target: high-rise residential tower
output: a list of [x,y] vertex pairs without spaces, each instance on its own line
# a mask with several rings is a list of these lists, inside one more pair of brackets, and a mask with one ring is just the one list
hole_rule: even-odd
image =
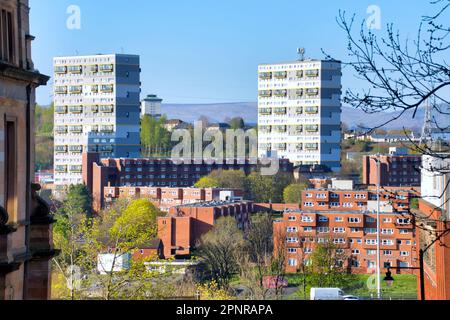
[[54,57],[54,105],[55,109],[54,126],[55,148],[54,162],[55,176],[55,188],[56,194],[63,192],[69,184],[82,184],[82,152],[98,152],[103,157],[128,157],[135,158],[140,156],[140,57],[135,55],[111,54],[105,55],[63,57]]
[[150,116],[156,118],[160,118],[162,114],[161,111],[161,105],[163,100],[162,99],[157,97],[157,95],[151,94],[152,95],[147,95],[147,97],[142,100],[141,105],[141,116],[149,115]]
[[258,88],[259,92],[258,105],[258,152],[260,157],[275,155],[281,158],[287,158],[296,165],[324,165],[335,172],[340,170],[341,151],[340,147],[341,135],[341,62],[334,60],[300,60],[292,62],[260,65],[258,69],[259,73]]

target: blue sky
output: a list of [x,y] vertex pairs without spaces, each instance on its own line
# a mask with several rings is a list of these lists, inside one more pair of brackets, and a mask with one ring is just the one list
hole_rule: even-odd
[[[142,95],[156,93],[167,103],[199,103],[257,101],[257,64],[294,60],[297,58],[296,47],[306,47],[306,57],[323,58],[322,48],[338,59],[346,61],[346,41],[344,32],[337,26],[336,17],[340,9],[357,15],[358,23],[368,16],[367,7],[375,4],[381,9],[382,29],[376,33],[385,32],[386,23],[394,22],[404,36],[414,37],[421,17],[424,13],[432,13],[428,0],[411,1],[395,0],[335,0],[279,0],[275,1],[257,0],[164,0],[157,1],[151,0],[30,0],[32,34],[36,36],[33,46],[33,56],[36,67],[43,73],[52,75],[52,57],[63,55],[110,53],[128,53],[141,55],[141,67]],[[69,5],[77,5],[81,10],[81,30],[69,30],[65,24],[70,15],[66,12]],[[48,104],[51,100],[51,81],[48,87],[38,89],[37,103]],[[350,70],[344,69],[343,88],[360,86]]]

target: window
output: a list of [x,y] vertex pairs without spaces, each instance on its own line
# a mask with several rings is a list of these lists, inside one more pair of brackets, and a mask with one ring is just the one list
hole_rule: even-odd
[[376,219],[371,217],[367,217],[366,220],[366,222],[371,222],[369,223],[376,222]]
[[296,217],[294,216],[289,216],[288,219],[288,221],[296,221]]
[[394,243],[392,239],[382,239],[382,245],[393,245]]
[[360,254],[360,250],[358,249],[353,249],[352,252],[352,254],[356,255]]
[[381,232],[382,234],[386,234],[390,235],[394,234],[394,229],[382,229]]
[[367,255],[376,255],[376,250],[367,250],[366,253],[367,251]]
[[409,256],[409,252],[407,251],[401,251],[400,254],[400,256]]
[[366,239],[365,243],[368,245],[375,245],[377,244],[377,240],[375,239]]
[[345,239],[343,238],[335,238],[334,240],[333,238],[333,243],[336,244],[345,244]]
[[302,217],[301,221],[304,222],[313,222],[313,218],[310,216],[302,216]]
[[343,207],[348,208],[353,207],[353,203],[348,202],[344,202],[346,203],[343,203]]
[[2,9],[0,12],[0,41],[1,39],[0,48],[0,59],[7,62],[14,63],[15,45],[15,40],[13,16],[11,12]]
[[313,230],[313,228],[311,227],[303,227],[304,232],[312,232]]
[[15,119],[7,119],[5,125],[5,135],[6,133],[5,142],[5,184],[5,208],[10,216],[11,220],[17,218],[16,209],[17,188],[16,181],[17,168],[16,167],[17,160],[16,123]]
[[383,218],[383,223],[391,223],[392,221],[392,219],[390,218]]
[[327,227],[318,227],[317,230],[318,233],[327,233],[329,232],[329,228]]
[[297,261],[296,259],[292,259],[292,258],[288,260],[288,265],[291,266],[295,266],[297,265]]
[[298,228],[296,227],[287,227],[286,231],[289,233],[297,232],[298,230]]
[[355,233],[360,232],[360,228],[351,228],[350,231],[351,229],[351,233]]
[[330,202],[330,207],[339,207],[340,205],[340,203],[338,202]]
[[294,253],[297,253],[297,249],[295,248],[288,248],[288,253],[292,253],[290,254]]
[[335,217],[335,222],[342,222],[343,221],[343,217]]
[[312,253],[312,248],[305,248],[304,251],[305,254],[309,254]]
[[360,223],[361,221],[361,219],[359,218],[349,217],[351,218],[348,218],[349,223]]
[[333,229],[334,233],[345,233],[345,228],[341,227],[337,227]]
[[321,222],[328,222],[328,217],[323,216],[319,216],[318,221]]
[[410,220],[406,218],[398,218],[397,220],[397,224],[406,225],[404,224],[409,224],[410,222]]
[[391,256],[392,254],[392,250],[383,250],[383,255]]
[[375,234],[377,233],[377,229],[375,228],[365,228],[365,233],[368,234]]
[[287,237],[286,240],[287,243],[298,243],[298,238],[294,237]]
[[305,202],[304,205],[306,207],[313,207],[314,205],[314,203],[310,202]]

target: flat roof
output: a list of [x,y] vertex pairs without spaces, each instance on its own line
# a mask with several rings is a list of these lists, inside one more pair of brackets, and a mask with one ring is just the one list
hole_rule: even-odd
[[293,64],[300,63],[322,62],[330,62],[341,63],[341,61],[340,60],[328,59],[306,59],[302,60],[296,60],[283,62],[273,63],[264,63],[257,65],[260,66],[279,65]]

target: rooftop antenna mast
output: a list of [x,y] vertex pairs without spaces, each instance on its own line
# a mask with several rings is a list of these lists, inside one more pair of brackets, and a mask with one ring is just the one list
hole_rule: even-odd
[[420,140],[420,145],[430,143],[432,142],[432,106],[430,103],[430,98],[428,98],[425,103],[425,107],[424,123]]
[[304,61],[305,52],[305,48],[299,48],[297,49],[297,53],[298,53],[300,57],[300,61]]

